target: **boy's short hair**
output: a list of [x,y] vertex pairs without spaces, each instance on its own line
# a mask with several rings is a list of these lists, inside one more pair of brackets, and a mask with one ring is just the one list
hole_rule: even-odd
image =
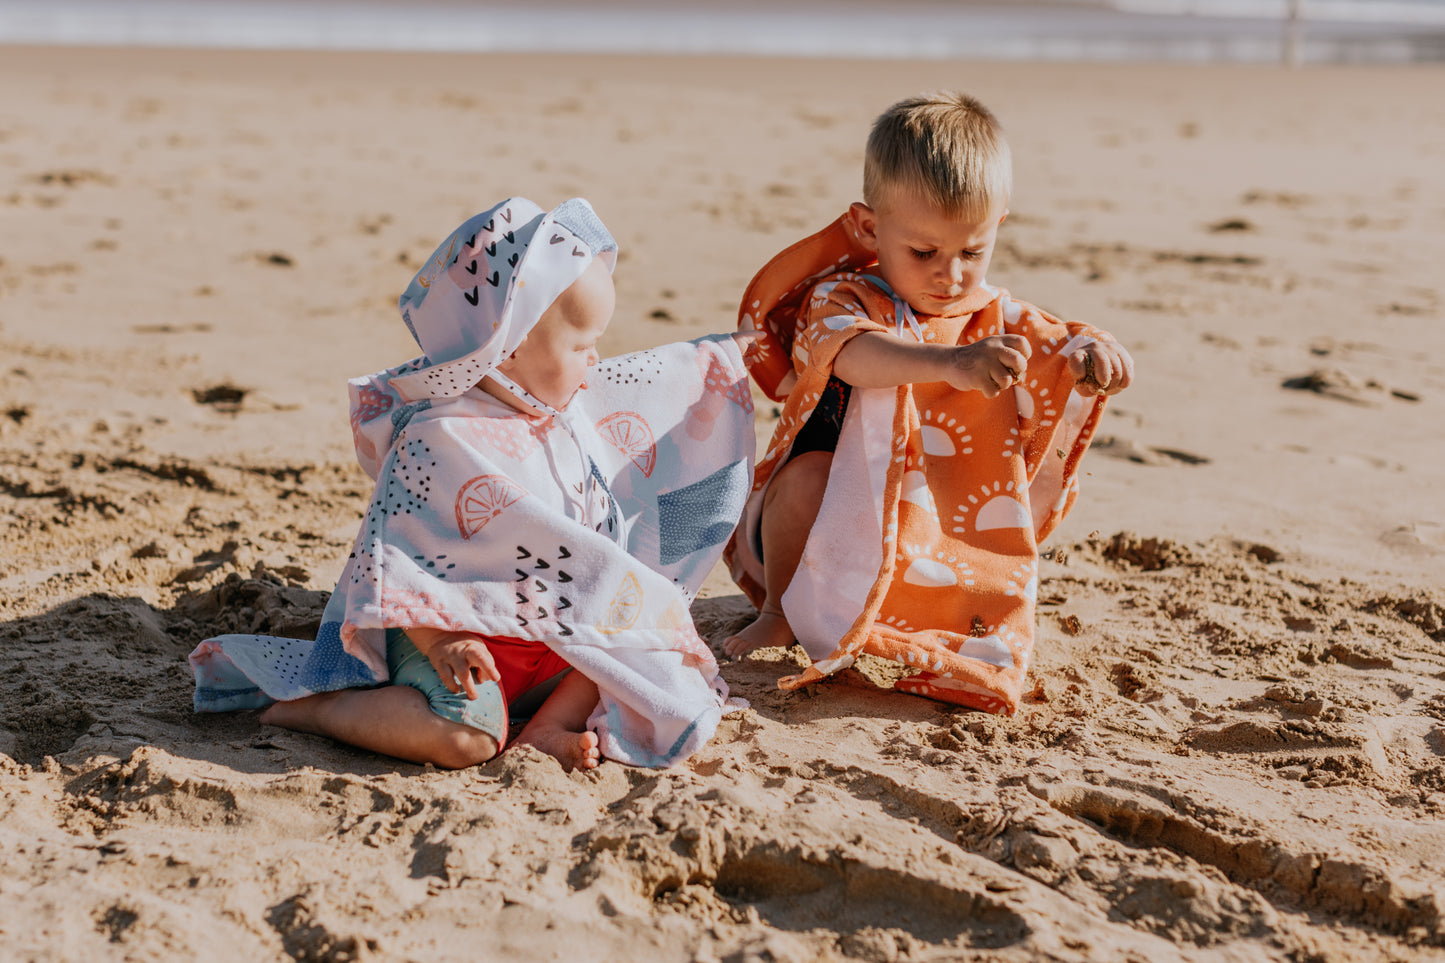
[[901,187],[912,190],[937,205],[950,216],[982,219],[1007,204],[1012,189],[1011,152],[996,117],[977,100],[961,93],[941,92],[912,97],[896,103],[876,119],[866,145],[863,193],[865,203],[876,210],[890,190]]

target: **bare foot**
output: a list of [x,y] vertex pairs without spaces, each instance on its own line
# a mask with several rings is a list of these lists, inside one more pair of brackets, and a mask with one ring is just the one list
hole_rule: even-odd
[[782,612],[764,609],[755,620],[739,632],[725,639],[722,645],[724,652],[731,657],[738,658],[758,648],[771,647],[786,647],[792,645],[796,640],[791,627]]
[[557,759],[566,771],[597,768],[601,760],[598,735],[590,730],[578,732],[534,720],[526,726],[514,742],[533,746]]

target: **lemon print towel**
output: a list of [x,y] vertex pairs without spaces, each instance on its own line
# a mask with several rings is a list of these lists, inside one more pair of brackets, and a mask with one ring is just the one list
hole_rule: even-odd
[[562,410],[526,399],[546,417],[525,415],[475,385],[516,344],[554,296],[580,274],[588,259],[616,249],[589,208],[572,201],[546,214],[526,200],[514,198],[468,221],[443,243],[400,300],[404,318],[428,355],[351,383],[351,426],[359,462],[377,484],[315,641],[230,634],[205,641],[192,654],[197,710],[222,711],[386,681],[385,630],[421,626],[543,641],[597,684],[602,698],[588,725],[598,731],[605,757],[635,765],[664,766],[683,760],[709,740],[726,703],[727,688],[689,616],[690,600],[717,560],[748,494],[755,440],[744,360],[730,335],[718,335],[603,360]]

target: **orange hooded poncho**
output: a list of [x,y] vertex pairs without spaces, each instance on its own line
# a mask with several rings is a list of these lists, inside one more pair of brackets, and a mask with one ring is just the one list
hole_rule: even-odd
[[960,345],[1005,332],[1025,336],[1034,348],[1022,383],[992,399],[936,382],[851,391],[822,507],[781,606],[813,665],[779,683],[791,690],[838,671],[865,651],[918,669],[895,684],[898,689],[988,711],[1012,714],[1017,710],[1032,652],[1039,546],[1076,500],[1080,462],[1104,408],[1104,399],[1075,393],[1066,355],[1108,334],[1086,325],[1063,322],[984,283],[953,317],[913,316],[868,269],[874,257],[861,245],[850,213],[828,227],[781,252],[753,278],[740,309],[740,326],[764,331],[748,355],[751,376],[771,399],[786,402],[766,455],[757,465],[751,498],[725,554],[736,581],[757,607],[764,599],[759,530],[763,494],[823,394],[839,350],[864,331],[882,331],[931,343]]

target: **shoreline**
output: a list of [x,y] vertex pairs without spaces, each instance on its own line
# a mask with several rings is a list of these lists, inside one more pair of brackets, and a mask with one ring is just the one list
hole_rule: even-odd
[[303,0],[284,4],[237,0],[181,4],[168,0],[144,0],[121,9],[91,0],[57,0],[42,11],[13,1],[0,0],[0,41],[12,43],[312,52],[328,50],[560,54],[772,56],[994,61],[1272,63],[1297,57],[1308,63],[1445,61],[1445,8],[1360,6],[1305,13],[1292,32],[1285,5],[1273,16],[1257,15],[1252,8],[1180,9],[1095,2],[974,2],[946,5],[915,0],[890,4],[886,12],[858,0],[829,4],[826,18],[815,1],[719,6],[636,2],[600,8],[578,3],[542,3],[523,10],[500,4],[427,3],[403,5],[347,0]]

